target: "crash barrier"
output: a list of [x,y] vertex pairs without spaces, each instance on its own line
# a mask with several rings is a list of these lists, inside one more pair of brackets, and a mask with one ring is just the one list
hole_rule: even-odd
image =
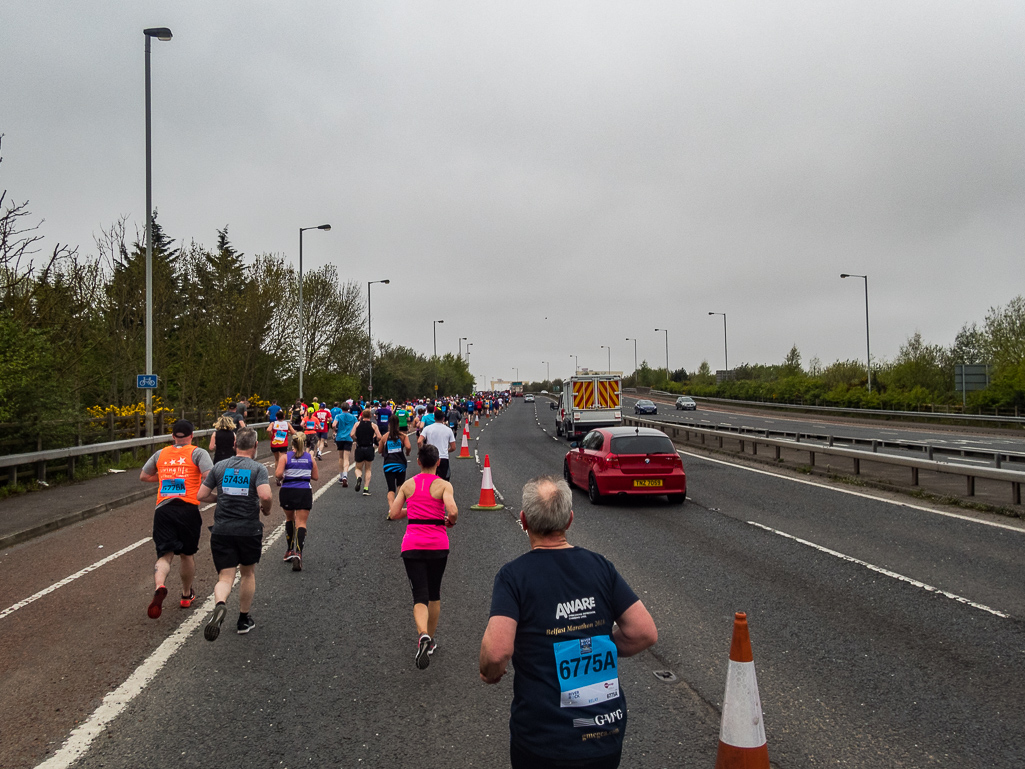
[[[122,451],[130,450],[135,458],[141,448],[151,454],[161,444],[170,443],[174,438],[169,433],[150,437],[144,437],[12,455],[0,456],[0,469],[7,468],[7,483],[11,485],[17,484],[19,477],[27,473],[29,467],[37,481],[46,482],[48,472],[64,473],[69,479],[74,479],[77,461],[81,457],[92,457],[93,468],[98,467],[99,459],[102,455],[111,455],[115,463],[120,461]],[[213,435],[214,429],[194,430],[194,438]],[[265,428],[269,423],[264,422],[250,425],[255,428]],[[50,464],[63,461],[63,464],[55,465]]]
[[[909,411],[851,408],[795,404],[760,401],[751,401],[701,396],[692,396],[696,401],[701,402],[786,410],[817,412],[850,417],[869,415],[903,419],[913,418],[913,421],[929,421],[933,420],[1002,423],[1012,425],[1025,426],[1025,417],[1017,416],[1006,416],[978,414],[967,414],[955,412]],[[678,394],[655,390],[651,390],[649,395],[675,399]]]
[[[927,447],[927,458],[899,456],[837,446],[835,436],[824,436],[824,443],[808,443],[808,434],[790,433],[794,438],[772,438],[765,429],[756,434],[749,429],[733,428],[696,427],[689,425],[679,425],[624,416],[623,424],[650,427],[663,431],[676,442],[706,446],[725,450],[724,439],[728,436],[739,443],[739,453],[747,454],[749,445],[752,455],[757,455],[759,447],[773,448],[775,461],[781,461],[781,449],[807,452],[809,465],[814,468],[818,459],[824,456],[850,459],[854,476],[862,475],[862,460],[908,468],[912,486],[919,487],[920,471],[924,470],[941,474],[961,476],[965,479],[965,494],[970,497],[975,496],[976,479],[980,478],[1010,483],[1011,501],[1014,505],[1021,505],[1021,486],[1025,481],[1025,471],[1007,469],[1000,466],[1009,456],[1016,462],[1022,462],[1022,455],[1000,452],[994,466],[971,465],[938,461],[932,458],[939,451],[934,447]],[[874,440],[876,447],[884,445],[884,441]]]

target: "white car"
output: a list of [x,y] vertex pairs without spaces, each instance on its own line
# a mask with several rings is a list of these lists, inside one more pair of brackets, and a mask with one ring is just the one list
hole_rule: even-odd
[[525,394],[523,397],[523,402],[526,403],[534,403],[535,399],[533,394]]

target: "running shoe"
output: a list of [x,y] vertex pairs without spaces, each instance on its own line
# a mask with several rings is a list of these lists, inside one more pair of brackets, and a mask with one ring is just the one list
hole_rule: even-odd
[[317,451],[316,459],[320,460],[322,459],[322,455],[320,451]]
[[357,477],[356,482],[356,484],[354,488],[356,492],[356,493],[360,493],[361,489],[360,479],[361,478]]
[[431,638],[427,634],[423,634],[419,637],[415,659],[416,667],[421,670],[425,670],[430,664],[429,648],[431,643]]
[[302,570],[302,555],[300,551],[295,551],[294,556],[292,560],[292,568],[293,572]]
[[365,487],[362,492],[363,497],[364,496],[371,496],[370,491],[368,487]]
[[180,597],[180,608],[190,608],[193,601],[197,598],[195,593],[194,588],[190,590],[190,594],[186,596],[184,595]]
[[147,612],[149,618],[156,619],[160,617],[162,612],[162,604],[168,592],[165,586],[161,586],[156,589],[152,600],[148,607]]
[[437,641],[432,639],[428,649],[428,656],[432,656],[435,652],[438,646]]
[[247,615],[244,619],[240,618],[237,623],[237,634],[247,634],[255,625],[255,621],[251,616]]
[[296,554],[294,549],[289,548],[286,552],[285,557],[284,555],[283,561],[286,562],[290,561],[294,559]]
[[347,487],[348,485],[348,481],[346,476],[342,476],[340,480],[340,482],[343,487]]
[[210,620],[204,630],[204,636],[206,640],[211,642],[216,640],[219,636],[221,625],[226,615],[226,606],[218,603]]

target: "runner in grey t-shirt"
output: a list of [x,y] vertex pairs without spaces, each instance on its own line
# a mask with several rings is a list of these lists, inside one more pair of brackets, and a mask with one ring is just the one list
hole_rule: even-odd
[[200,502],[209,501],[217,496],[210,544],[219,579],[214,590],[216,602],[214,613],[204,632],[206,639],[211,642],[218,637],[221,625],[226,615],[226,601],[230,594],[237,567],[241,573],[239,607],[238,634],[248,633],[255,623],[249,613],[255,591],[255,566],[260,561],[263,527],[259,515],[270,515],[272,499],[267,468],[253,459],[257,445],[257,433],[252,427],[242,427],[236,435],[236,456],[217,463],[205,479],[198,495]]

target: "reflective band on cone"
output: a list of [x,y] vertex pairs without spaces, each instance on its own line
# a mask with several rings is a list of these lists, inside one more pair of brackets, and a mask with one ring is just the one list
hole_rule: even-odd
[[715,769],[770,769],[763,718],[747,622],[746,613],[736,613],[730,655],[726,686],[723,702],[721,728]]
[[479,426],[479,414],[475,412],[475,416],[474,425],[475,427]]
[[482,484],[479,503],[469,508],[476,510],[496,510],[503,509],[504,506],[496,503],[495,494],[490,465],[489,455],[485,455],[484,465],[482,479]]
[[462,441],[461,445],[460,452],[457,458],[471,458],[471,455],[469,451],[468,438],[468,434],[465,430],[462,436]]

